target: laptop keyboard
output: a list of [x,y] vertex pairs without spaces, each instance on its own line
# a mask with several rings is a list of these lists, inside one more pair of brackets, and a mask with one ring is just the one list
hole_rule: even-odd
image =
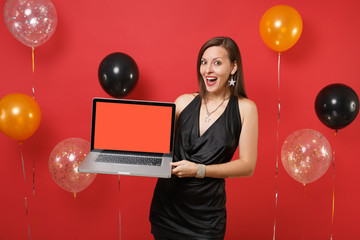
[[96,160],[94,161],[96,162],[115,163],[126,164],[141,165],[160,166],[162,162],[162,158],[158,157],[135,156],[130,156],[106,154],[100,154]]

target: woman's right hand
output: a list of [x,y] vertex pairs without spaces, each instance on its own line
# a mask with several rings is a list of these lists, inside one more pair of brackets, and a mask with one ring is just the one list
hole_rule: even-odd
[[198,165],[196,163],[188,161],[189,160],[180,160],[182,161],[174,162],[170,163],[172,167],[172,173],[180,178],[187,177],[195,177],[197,173],[198,169]]

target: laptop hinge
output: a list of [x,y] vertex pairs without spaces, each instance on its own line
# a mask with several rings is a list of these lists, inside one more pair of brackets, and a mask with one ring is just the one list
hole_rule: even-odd
[[130,155],[135,156],[133,155],[142,156],[147,156],[158,157],[162,157],[166,154],[162,153],[157,153],[141,152],[124,151],[108,150],[103,150],[99,152],[101,153],[110,154],[115,154]]

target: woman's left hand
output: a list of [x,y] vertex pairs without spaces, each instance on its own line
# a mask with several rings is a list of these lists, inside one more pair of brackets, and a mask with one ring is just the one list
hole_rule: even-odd
[[189,160],[180,160],[182,161],[174,162],[170,163],[172,167],[172,174],[173,174],[181,178],[184,177],[195,177],[197,173],[198,169],[198,165],[196,163],[188,161]]

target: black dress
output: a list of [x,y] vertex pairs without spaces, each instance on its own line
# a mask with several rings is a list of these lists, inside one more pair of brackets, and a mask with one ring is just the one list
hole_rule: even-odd
[[[171,179],[158,179],[155,189],[150,210],[151,233],[161,238],[179,240],[184,239],[188,240],[223,239],[225,234],[226,222],[226,208],[225,179],[209,178],[198,179],[193,177],[189,178],[182,178],[172,175]],[[207,165],[214,164],[225,163],[230,161],[237,147],[241,130],[241,121],[237,97],[231,96],[225,110],[219,118],[199,137],[199,114],[202,100],[198,94],[192,101],[181,113],[178,119],[177,127],[175,137],[174,161],[179,161],[185,159],[193,162]]]

